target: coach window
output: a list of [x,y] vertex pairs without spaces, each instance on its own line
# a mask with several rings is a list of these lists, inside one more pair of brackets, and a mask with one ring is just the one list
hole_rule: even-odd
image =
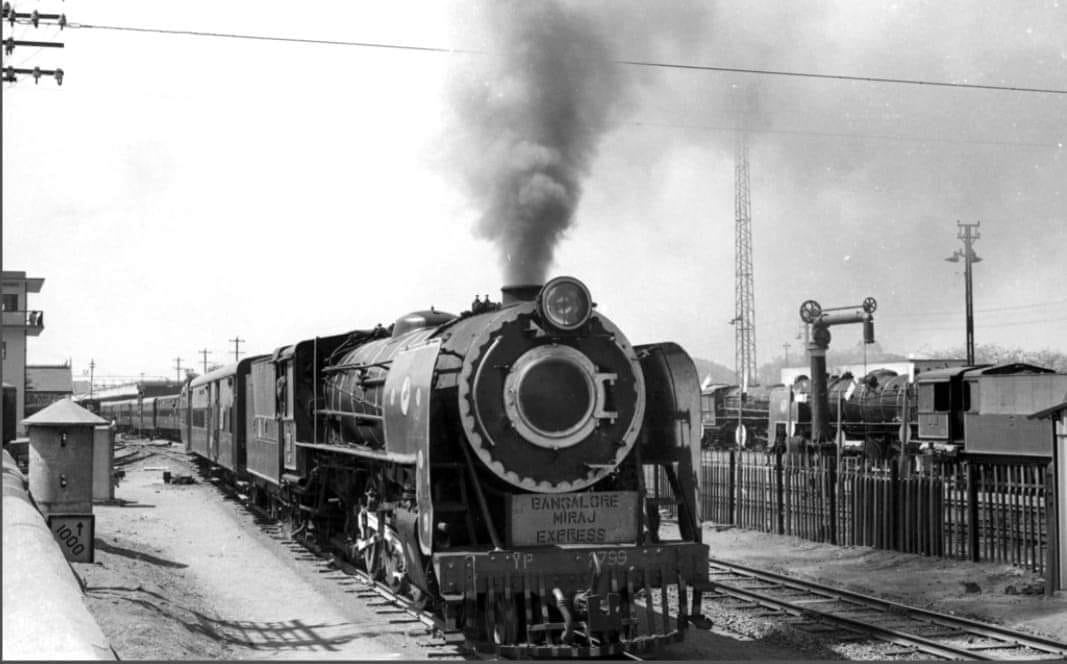
[[950,410],[951,404],[951,382],[947,382],[935,384],[934,395],[934,410],[937,412],[946,412]]
[[707,422],[714,422],[714,403],[711,395],[702,395],[701,400],[702,406],[703,420]]
[[979,383],[971,381],[965,381],[963,384],[963,410],[969,412],[978,412],[979,408]]
[[3,311],[18,311],[18,303],[19,299],[17,293],[6,293],[2,295],[2,307]]
[[934,385],[928,383],[918,385],[918,407],[921,412],[932,412],[934,409],[934,401],[933,397],[934,391]]

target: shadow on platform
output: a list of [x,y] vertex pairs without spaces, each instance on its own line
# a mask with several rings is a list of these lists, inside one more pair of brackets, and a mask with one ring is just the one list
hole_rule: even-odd
[[98,537],[94,541],[96,550],[133,559],[141,560],[148,563],[164,567],[181,569],[189,567],[188,565],[162,558],[146,553],[108,543]]

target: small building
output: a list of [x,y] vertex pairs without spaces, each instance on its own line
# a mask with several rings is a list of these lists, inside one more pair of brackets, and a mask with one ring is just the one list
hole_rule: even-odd
[[26,363],[28,338],[39,336],[44,328],[43,311],[31,309],[28,302],[28,294],[39,293],[45,279],[27,277],[24,271],[3,271],[0,277],[0,308],[2,312],[2,344],[0,348],[3,381],[15,387],[15,431],[18,436],[24,435],[25,429],[22,421],[26,416]]
[[26,365],[26,383],[25,416],[28,417],[57,401],[73,396],[72,366],[68,363],[60,365]]
[[1067,523],[1067,393],[1062,402],[1029,415],[1029,419],[1050,420],[1052,424],[1049,434],[1052,438],[1054,478],[1055,514],[1050,514],[1049,532],[1050,558],[1048,585],[1051,590],[1067,590]]

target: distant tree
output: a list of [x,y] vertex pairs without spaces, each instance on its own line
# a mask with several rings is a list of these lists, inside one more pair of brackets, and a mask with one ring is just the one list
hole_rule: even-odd
[[[1050,349],[1043,349],[1034,351],[1024,350],[1020,348],[1009,348],[995,344],[977,344],[975,348],[975,362],[982,364],[997,364],[1011,362],[1022,362],[1036,365],[1067,373],[1067,354]],[[966,357],[966,352],[963,346],[948,349],[932,354],[936,357]]]
[[693,360],[698,372],[701,382],[709,378],[711,383],[728,384],[735,384],[738,382],[735,372],[720,364],[709,360],[694,357]]
[[[878,342],[866,345],[861,341],[852,346],[835,347],[832,342],[827,354],[827,363],[831,366],[843,364],[849,364],[903,361],[907,359],[905,356],[883,350]],[[779,383],[782,369],[787,367],[784,355],[774,358],[759,367],[758,374],[762,385],[770,385]],[[809,361],[806,350],[802,348],[799,354],[791,354],[788,366],[808,365]]]
[[827,362],[832,365],[839,364],[852,364],[864,362],[890,362],[907,360],[906,356],[883,350],[879,343],[865,344],[861,341],[850,347],[835,348],[832,344],[827,354]]

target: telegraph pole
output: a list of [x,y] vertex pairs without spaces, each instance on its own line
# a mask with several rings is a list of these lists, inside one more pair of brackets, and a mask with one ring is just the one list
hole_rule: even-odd
[[[0,14],[0,21],[8,23],[12,31],[16,23],[32,25],[35,29],[39,28],[41,21],[57,21],[52,25],[58,25],[61,30],[67,26],[67,20],[65,14],[59,14],[41,13],[36,10],[29,12],[19,12],[14,9],[9,2],[4,2]],[[2,80],[6,82],[16,82],[19,74],[32,76],[37,85],[41,76],[53,76],[58,84],[62,85],[64,74],[62,68],[44,69],[38,66],[27,68],[9,66],[5,65],[2,70]],[[65,44],[58,42],[52,42],[17,40],[12,36],[2,39],[4,58],[10,57],[17,46],[43,48],[63,48]]]
[[235,336],[235,338],[227,340],[234,343],[234,359],[236,363],[239,358],[239,347],[240,343],[247,341],[238,337],[240,336]]
[[176,363],[175,368],[177,373],[176,374],[176,378],[177,382],[181,383],[181,376],[182,366],[181,368],[182,359],[179,357],[175,358]]
[[973,243],[981,237],[977,229],[980,225],[980,221],[973,224],[964,224],[957,221],[958,232],[957,237],[964,243],[964,249],[955,251],[952,256],[944,259],[948,262],[958,263],[963,257],[965,269],[965,274],[966,346],[967,365],[975,365],[974,349],[973,296],[972,275],[972,265],[983,260],[973,251]]
[[783,344],[785,360],[785,366],[788,367],[789,365],[789,352],[790,344],[787,342]]
[[203,356],[203,371],[206,375],[208,371],[207,368],[207,355],[211,352],[207,349],[202,349],[198,352]]

